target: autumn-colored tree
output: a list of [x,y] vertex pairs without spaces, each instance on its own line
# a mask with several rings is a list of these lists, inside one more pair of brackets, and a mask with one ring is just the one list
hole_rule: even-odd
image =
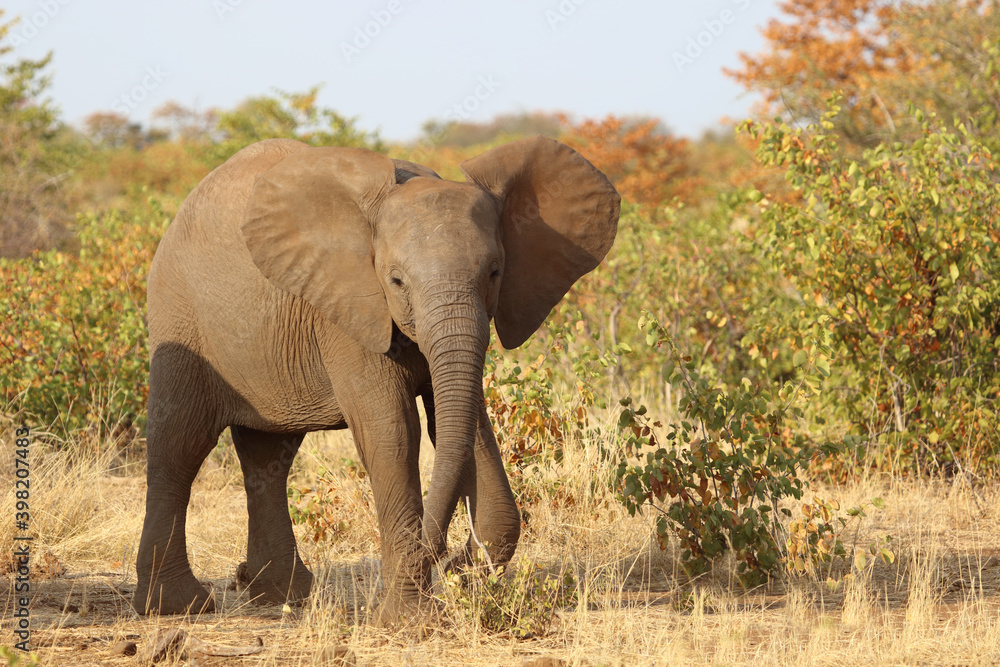
[[175,101],[168,101],[154,110],[152,115],[154,126],[162,127],[168,139],[188,143],[203,143],[211,140],[213,131],[218,123],[219,111],[212,109],[201,111],[183,106]]
[[765,111],[772,113],[787,113],[796,119],[815,119],[823,112],[826,98],[835,90],[843,91],[851,106],[847,110],[856,127],[848,129],[856,135],[868,135],[885,124],[885,102],[877,93],[875,82],[889,72],[904,76],[912,67],[909,56],[891,36],[897,11],[893,0],[785,0],[778,5],[787,20],[771,19],[761,31],[766,41],[765,52],[755,55],[741,53],[742,69],[724,71],[748,88],[763,93]]
[[87,116],[84,120],[84,128],[88,137],[95,144],[103,147],[115,149],[130,146],[137,148],[141,147],[145,140],[141,125],[132,121],[125,115],[115,112],[98,111]]
[[[77,188],[86,202],[99,208],[110,206],[128,206],[130,194],[152,189],[161,195],[172,195],[177,201],[164,197],[167,209],[173,209],[215,165],[210,158],[210,135],[195,132],[188,126],[176,126],[171,115],[169,127],[145,127],[121,114],[101,111],[93,113],[84,120],[84,130],[94,148],[79,165]],[[160,122],[167,116],[162,111],[186,118],[189,111],[174,103],[169,103],[153,114]]]
[[741,54],[742,68],[725,72],[747,87],[763,94],[762,115],[782,115],[788,120],[814,122],[820,117],[832,92],[843,92],[843,113],[835,119],[837,131],[852,147],[870,147],[884,140],[911,139],[919,134],[919,125],[911,120],[908,110],[910,102],[927,111],[934,111],[949,121],[954,117],[979,129],[981,137],[995,134],[1000,85],[998,80],[1000,17],[997,0],[785,0],[778,5],[786,18],[770,20],[762,31],[767,43],[762,54]]
[[684,200],[690,195],[695,183],[688,157],[689,145],[687,140],[675,138],[662,130],[657,119],[628,119],[610,115],[601,120],[585,120],[574,125],[564,116],[565,129],[560,139],[580,152],[608,177],[625,199],[641,205],[645,210],[652,210],[675,197]]

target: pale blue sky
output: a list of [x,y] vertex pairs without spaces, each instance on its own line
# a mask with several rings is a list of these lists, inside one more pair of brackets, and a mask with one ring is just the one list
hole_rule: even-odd
[[654,115],[679,134],[694,136],[715,125],[722,116],[743,117],[755,99],[721,74],[722,66],[736,66],[738,51],[758,51],[763,45],[757,28],[777,14],[775,0],[630,1],[594,0],[512,0],[490,2],[467,0],[363,0],[355,2],[236,0],[174,0],[167,2],[112,0],[16,0],[4,3],[6,20],[19,14],[23,19],[10,36],[16,55],[35,57],[54,50],[52,96],[68,121],[76,123],[94,110],[125,109],[134,120],[147,122],[151,111],[168,99],[199,108],[230,107],[246,97],[278,89],[297,92],[323,82],[320,102],[393,139],[413,138],[426,119],[466,118],[482,122],[499,113],[526,110],[567,111],[579,117],[600,117],[609,113]]

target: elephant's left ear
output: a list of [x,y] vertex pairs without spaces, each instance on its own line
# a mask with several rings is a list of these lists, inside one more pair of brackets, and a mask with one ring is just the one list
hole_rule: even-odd
[[610,250],[616,234],[621,197],[605,176],[580,154],[560,142],[538,136],[502,145],[460,164],[466,179],[489,191],[503,203],[501,217],[505,263],[495,323],[500,341],[507,350],[518,347],[536,330],[577,279],[595,268]]
[[308,148],[295,153],[257,177],[244,216],[242,232],[255,264],[272,284],[305,300],[359,343],[373,351],[383,353],[390,348],[392,322],[388,307],[374,268],[371,221],[377,214],[377,207],[395,183],[395,168],[391,160],[374,152],[353,148]]

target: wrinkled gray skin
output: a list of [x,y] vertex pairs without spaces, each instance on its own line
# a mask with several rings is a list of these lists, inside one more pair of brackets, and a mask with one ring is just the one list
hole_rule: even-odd
[[[371,481],[381,534],[385,593],[374,621],[389,625],[413,619],[427,606],[431,565],[447,554],[447,528],[459,499],[469,497],[476,533],[497,564],[509,561],[516,547],[521,522],[484,406],[482,374],[491,318],[505,348],[520,346],[578,278],[598,265],[615,239],[620,198],[605,177],[576,152],[555,141],[538,137],[503,145],[462,164],[466,183],[445,181],[426,168],[359,149],[313,148],[292,140],[269,140],[247,147],[210,174],[188,197],[160,244],[148,276],[148,314],[151,350],[146,514],[137,561],[138,584],[132,605],[142,614],[213,610],[215,602],[194,577],[186,555],[185,519],[192,481],[223,430],[230,426],[245,479],[249,522],[247,562],[251,594],[271,603],[307,597],[313,577],[299,558],[287,507],[286,475],[306,432],[349,427]],[[420,428],[415,397],[422,397],[436,454],[430,487],[423,499],[418,474]],[[466,562],[476,545],[469,543],[456,560]]]

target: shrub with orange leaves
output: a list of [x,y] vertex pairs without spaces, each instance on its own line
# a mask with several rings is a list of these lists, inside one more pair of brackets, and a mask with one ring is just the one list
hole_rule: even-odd
[[608,177],[625,199],[638,204],[645,209],[651,210],[676,197],[683,201],[690,197],[696,182],[689,161],[689,146],[687,140],[673,137],[661,130],[659,121],[655,119],[644,120],[628,119],[610,115],[601,120],[587,120],[574,125],[563,115],[565,129],[560,139],[580,152]]

